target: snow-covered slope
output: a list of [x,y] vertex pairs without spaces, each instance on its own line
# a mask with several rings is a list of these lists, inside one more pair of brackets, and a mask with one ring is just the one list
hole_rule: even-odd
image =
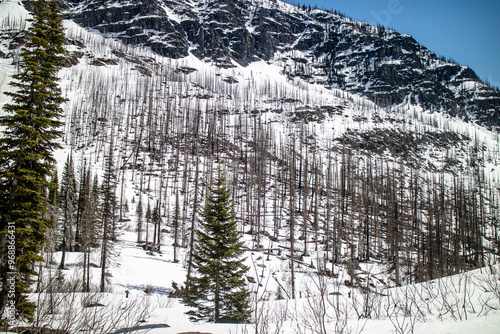
[[[496,334],[500,325],[500,281],[500,269],[498,265],[432,281],[396,288],[378,289],[368,292],[343,285],[343,281],[350,277],[342,268],[337,271],[338,277],[332,278],[321,276],[311,269],[301,272],[298,279],[300,296],[294,300],[287,298],[286,292],[278,293],[280,287],[286,286],[290,278],[288,268],[278,256],[268,256],[263,252],[249,252],[246,264],[251,267],[249,274],[257,283],[248,283],[259,303],[254,305],[257,323],[244,325],[232,324],[192,323],[184,313],[189,309],[177,299],[168,297],[173,282],[180,283],[185,278],[186,270],[181,263],[172,263],[172,239],[166,239],[162,246],[163,254],[148,255],[144,250],[136,245],[134,232],[126,231],[117,249],[116,265],[110,271],[110,279],[113,283],[110,292],[105,294],[92,293],[87,296],[79,293],[62,306],[69,308],[65,317],[79,319],[78,313],[89,313],[87,326],[93,326],[95,308],[81,308],[81,298],[104,305],[100,311],[104,317],[115,316],[118,328],[136,328],[134,333],[169,334],[190,332],[219,334],[240,333],[360,333],[368,334],[399,333],[430,334],[456,333],[469,334]],[[359,277],[370,278],[374,281],[381,279],[384,268],[377,264],[362,264]],[[68,278],[80,277],[81,254],[73,253],[68,262],[69,270],[63,274]],[[55,325],[48,316],[44,323]],[[42,301],[48,303],[48,296],[42,294]],[[75,322],[74,330],[83,324]],[[93,272],[97,278],[99,267]],[[116,330],[110,332],[121,333],[128,332]]]
[[338,14],[315,9],[303,9],[278,1],[261,0],[215,1],[194,0],[188,1],[163,0],[123,1],[108,0],[70,1],[66,15],[83,26],[91,27],[131,45],[146,46],[158,54],[174,58],[181,58],[192,54],[199,58],[224,67],[233,66],[232,60],[244,66],[259,60],[270,61],[283,68],[287,75],[300,78],[305,81],[339,88],[362,95],[384,107],[407,101],[430,109],[477,122],[488,127],[499,127],[500,92],[482,83],[472,69],[439,58],[409,36],[391,30],[350,19]]
[[[308,56],[306,51],[282,50],[283,59],[254,59],[245,66],[230,57],[224,66],[201,57],[192,42],[187,53],[174,60],[140,46],[128,45],[68,20],[64,22],[67,36],[68,66],[60,71],[62,91],[69,100],[65,105],[64,149],[56,153],[60,175],[67,157],[72,151],[78,171],[88,165],[93,175],[103,176],[103,164],[113,141],[120,217],[118,224],[122,233],[115,244],[113,264],[108,268],[109,292],[105,294],[61,293],[68,326],[80,326],[103,319],[115,319],[119,328],[141,326],[155,333],[178,333],[184,331],[220,333],[255,331],[293,333],[320,332],[324,319],[326,332],[409,333],[436,333],[446,330],[468,333],[480,328],[486,333],[494,333],[500,320],[498,295],[493,291],[499,276],[488,269],[418,284],[427,276],[418,276],[425,259],[421,259],[421,249],[437,243],[437,234],[426,234],[438,220],[445,231],[441,236],[447,248],[458,233],[453,223],[473,210],[454,211],[450,203],[455,200],[471,206],[477,202],[466,202],[455,189],[466,188],[483,207],[480,238],[484,247],[483,264],[495,264],[498,247],[498,191],[500,180],[499,136],[483,127],[422,108],[411,97],[385,109],[354,90],[337,88],[295,74]],[[177,298],[169,298],[174,282],[181,286],[186,274],[185,264],[191,220],[197,216],[194,200],[196,194],[201,207],[212,170],[218,163],[224,168],[233,192],[240,229],[245,232],[247,264],[251,267],[248,283],[254,297],[254,324],[244,325],[191,324]],[[5,103],[8,78],[13,74],[22,34],[17,31],[26,12],[15,2],[3,3],[8,23],[0,47],[6,58],[0,59],[1,104]],[[161,252],[147,252],[136,241],[138,202],[161,211]],[[67,262],[68,270],[57,271],[61,252],[47,253],[43,269],[44,285],[59,274],[66,286],[80,288],[82,253],[71,253]],[[180,263],[173,262],[172,223],[176,194],[180,195],[181,220]],[[293,263],[296,268],[297,299],[291,299],[289,223],[292,211],[296,220],[296,251]],[[387,230],[393,217],[400,227],[399,269],[395,269]],[[92,287],[96,289],[99,279],[99,247],[92,250]],[[58,312],[54,317],[42,313],[41,322],[55,326],[65,321]],[[407,218],[414,198],[420,200],[411,230]],[[165,6],[170,21],[182,22],[184,15]],[[255,33],[255,10],[251,19],[243,22],[248,33]],[[295,8],[281,3],[261,7],[291,11]],[[290,177],[296,181],[295,201],[290,201]],[[460,260],[472,261],[475,253],[460,252]],[[82,304],[104,303],[105,308],[81,308]],[[49,294],[33,295],[46,306]],[[431,209],[444,208],[442,222]],[[107,321],[109,332],[118,332],[111,320]],[[469,262],[458,265],[467,270],[475,265]],[[342,186],[345,175],[349,175],[349,187]],[[395,289],[396,282],[410,284]],[[397,65],[396,60],[387,60],[388,65]],[[54,250],[60,245],[54,236]]]

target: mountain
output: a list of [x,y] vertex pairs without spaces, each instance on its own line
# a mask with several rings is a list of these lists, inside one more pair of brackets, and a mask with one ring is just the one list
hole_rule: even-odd
[[[369,76],[384,70],[385,65],[372,66],[373,72],[355,63],[360,55],[384,59],[388,66],[402,66],[394,56],[379,55],[380,50],[399,43],[404,50],[413,46],[417,51],[399,53],[400,59],[427,59],[430,64],[421,73],[451,68],[471,71],[462,66],[442,62],[407,36],[323,11],[302,9],[279,2],[242,3],[238,2],[147,2],[67,2],[66,14],[82,24],[95,27],[85,29],[72,20],[65,21],[67,44],[67,65],[60,73],[62,90],[66,98],[63,149],[56,154],[61,173],[68,153],[73,152],[78,170],[88,166],[101,178],[112,142],[116,171],[119,218],[124,218],[125,205],[145,201],[159,210],[168,227],[180,192],[182,247],[188,245],[190,224],[197,216],[205,185],[209,183],[214,163],[223,165],[234,190],[235,208],[243,230],[250,236],[249,249],[266,247],[288,249],[292,219],[297,230],[297,248],[308,261],[331,263],[333,267],[352,261],[378,260],[390,266],[384,282],[420,281],[481,266],[499,251],[498,237],[500,170],[499,133],[450,115],[450,109],[445,114],[424,106],[416,88],[400,103],[383,107],[381,101],[408,88],[396,86],[379,91],[375,82],[365,85],[366,91],[355,92],[356,82],[367,79],[349,72],[355,69]],[[22,45],[27,44],[23,31],[27,14],[19,1],[3,2],[0,70],[2,93],[10,89],[7,85]],[[339,50],[335,57],[344,67],[331,69],[330,78],[344,74],[343,83],[328,82],[328,75],[322,74],[329,50]],[[252,37],[246,53],[236,52],[240,44],[227,42],[226,36],[242,33]],[[256,41],[266,35],[276,49],[267,55]],[[487,86],[465,80],[461,87],[475,89]],[[175,48],[172,41],[184,38],[188,49]],[[322,41],[315,32],[322,27],[329,27]],[[378,36],[363,50],[366,36]],[[222,29],[223,22],[232,27],[243,25],[244,29]],[[172,33],[159,33],[171,24]],[[1,93],[0,105],[9,100]],[[228,47],[209,47],[220,42]],[[213,26],[204,30],[195,24]],[[148,45],[154,36],[159,43]],[[271,34],[285,26],[284,32]],[[335,35],[338,41],[327,44]],[[404,252],[405,259],[395,255]]]
[[[77,196],[87,196],[90,178],[102,185],[104,173],[114,174],[113,249],[108,267],[102,270],[100,261],[103,233],[98,221],[89,221],[85,213],[72,220],[61,215],[46,247],[39,287],[64,292],[36,295],[41,309],[39,323],[73,333],[83,330],[108,333],[131,332],[133,327],[154,333],[209,332],[363,333],[407,332],[432,333],[447,329],[480,328],[494,334],[500,318],[498,293],[500,241],[500,136],[486,121],[487,112],[467,110],[468,120],[449,115],[460,114],[457,95],[472,94],[466,104],[470,109],[487,100],[498,111],[495,92],[475,79],[470,69],[438,59],[408,36],[323,11],[305,10],[279,2],[197,2],[72,1],[66,2],[66,37],[67,65],[59,73],[61,89],[65,97],[62,149],[55,152],[60,180],[68,157],[73,156]],[[191,324],[177,298],[186,278],[191,236],[198,224],[208,185],[217,166],[224,170],[234,203],[234,208],[247,250],[245,263],[251,268],[246,280],[252,293],[253,323],[245,325]],[[20,48],[28,42],[23,32],[28,14],[19,0],[0,2],[0,107],[9,100],[7,83],[16,71]],[[64,223],[68,228],[67,270],[58,270]],[[95,290],[104,271],[109,293],[80,293],[83,279]],[[435,93],[425,79],[443,72],[452,79],[439,81],[444,93]],[[87,225],[95,227],[86,260],[81,245]],[[412,88],[387,82],[419,75]],[[481,92],[491,94],[488,99],[479,98]],[[243,46],[239,34],[249,37]],[[424,93],[436,96],[424,101]]]
[[233,66],[233,61],[244,66],[259,60],[270,61],[279,65],[287,75],[362,95],[383,107],[408,102],[422,106],[426,109],[442,112],[492,128],[500,127],[500,92],[483,83],[472,69],[440,58],[415,41],[412,37],[391,30],[350,19],[338,14],[316,9],[301,9],[278,1],[266,0],[219,0],[215,1],[197,0],[182,1],[164,0],[123,1],[109,0],[88,0],[82,1],[68,0],[66,16],[83,26],[95,29],[129,44],[146,46],[158,54],[173,58],[180,58],[192,54],[200,59],[222,66]]

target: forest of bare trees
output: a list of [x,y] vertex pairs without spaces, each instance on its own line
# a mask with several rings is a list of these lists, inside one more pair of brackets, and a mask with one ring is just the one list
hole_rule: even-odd
[[[292,276],[297,265],[316,266],[325,274],[333,274],[336,264],[376,261],[387,264],[394,285],[427,280],[483,266],[499,254],[498,227],[498,193],[495,180],[487,175],[484,167],[485,161],[497,163],[499,153],[489,150],[470,129],[461,129],[450,120],[401,109],[384,110],[334,91],[334,101],[351,101],[327,104],[320,95],[314,108],[307,105],[313,93],[283,84],[257,81],[250,77],[244,87],[219,75],[185,66],[159,62],[139,55],[123,55],[119,60],[138,70],[137,64],[150,69],[154,75],[135,76],[133,81],[120,81],[114,91],[103,93],[109,79],[101,76],[98,71],[89,73],[92,85],[80,87],[85,104],[72,100],[67,116],[66,143],[78,151],[86,152],[91,166],[105,166],[103,183],[113,174],[114,197],[102,197],[101,238],[113,240],[116,236],[112,222],[123,220],[125,207],[133,206],[125,194],[128,186],[134,185],[133,209],[137,214],[137,240],[149,250],[160,251],[162,231],[166,229],[173,235],[175,258],[193,248],[193,232],[196,228],[198,213],[215,161],[225,166],[242,232],[252,235],[251,249],[267,249],[271,253],[281,254],[289,259]],[[376,147],[360,146],[353,133],[373,139]],[[90,182],[91,175],[75,169],[82,182]],[[459,133],[463,140],[450,140],[451,130]],[[108,218],[109,206],[115,202],[115,216]],[[72,229],[74,235],[66,237],[78,244],[77,229]],[[114,75],[122,75],[125,69],[116,67]],[[68,226],[67,218],[60,216],[61,226]],[[411,137],[423,138],[419,147]],[[80,77],[76,69],[70,80]],[[89,187],[79,185],[80,193]],[[315,259],[305,264],[304,257]],[[430,147],[422,153],[424,143]],[[430,159],[440,153],[440,159]],[[410,137],[399,134],[409,132]]]
[[[445,279],[436,294],[431,284],[433,279],[457,274],[467,297],[468,270],[485,267],[498,261],[500,254],[499,172],[493,169],[500,163],[499,135],[448,117],[403,106],[382,108],[367,100],[336,89],[324,89],[290,77],[279,82],[257,74],[206,66],[201,62],[165,59],[138,48],[130,48],[80,29],[69,28],[66,41],[87,51],[70,52],[77,62],[61,71],[62,92],[71,98],[64,104],[65,122],[62,144],[65,157],[58,151],[59,173],[51,181],[46,215],[58,222],[48,233],[40,255],[45,259],[35,269],[39,274],[36,290],[38,300],[37,321],[54,317],[59,307],[68,309],[64,325],[68,330],[77,326],[105,326],[110,333],[125,322],[132,329],[138,323],[128,323],[132,313],[146,318],[151,306],[146,298],[132,300],[102,313],[86,307],[101,306],[99,293],[112,291],[109,282],[123,228],[134,229],[136,244],[150,256],[165,254],[165,240],[171,240],[173,263],[184,266],[188,279],[193,276],[192,257],[197,245],[196,233],[200,225],[200,213],[217,166],[223,168],[240,230],[245,236],[245,246],[253,262],[254,299],[251,305],[256,332],[263,333],[272,316],[278,328],[289,314],[285,307],[275,309],[271,316],[262,292],[264,272],[252,257],[254,252],[282,260],[290,277],[277,285],[276,300],[295,300],[304,296],[319,297],[307,300],[307,318],[299,320],[318,333],[327,333],[326,319],[335,319],[335,332],[342,333],[350,311],[360,318],[389,318],[398,333],[412,332],[415,322],[423,317],[422,297],[439,304],[456,319],[467,318],[466,298],[462,301],[446,299],[446,291],[458,288]],[[389,292],[382,301],[380,290],[369,278],[361,279],[356,272],[360,263],[375,263],[384,268],[388,281],[379,282],[385,287],[403,286],[404,296]],[[74,252],[82,253],[82,269],[76,278],[65,277],[68,256]],[[490,266],[491,275],[473,284],[486,292],[498,291],[497,273]],[[341,303],[338,294],[328,294],[328,279],[353,289]],[[298,277],[308,274],[313,286],[300,290]],[[485,301],[479,314],[494,308]],[[86,309],[79,316],[75,311],[77,303]],[[339,277],[339,267],[345,268],[348,275]],[[174,294],[183,293],[175,281]],[[283,77],[290,73],[283,61]],[[86,292],[81,301],[74,292]],[[408,284],[426,282],[417,288]],[[98,279],[91,274],[99,269]]]

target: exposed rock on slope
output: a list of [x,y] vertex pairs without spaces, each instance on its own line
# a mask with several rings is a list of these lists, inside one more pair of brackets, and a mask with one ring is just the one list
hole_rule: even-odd
[[203,1],[145,0],[141,1],[119,0],[68,0],[67,16],[83,26],[94,28],[128,43],[149,46],[155,53],[174,58],[184,57],[191,53],[202,59],[210,60],[221,66],[233,66],[233,60],[244,66],[253,61],[262,59],[282,62],[284,70],[287,74],[364,95],[382,106],[397,104],[407,101],[437,111],[445,111],[452,115],[473,120],[490,127],[500,127],[500,93],[484,84],[470,68],[445,61],[416,42],[412,37],[379,27],[352,20],[336,14],[319,10],[303,10],[278,1],[236,0]]

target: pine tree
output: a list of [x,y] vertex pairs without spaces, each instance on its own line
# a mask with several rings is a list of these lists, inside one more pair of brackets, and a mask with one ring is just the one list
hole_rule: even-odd
[[59,185],[58,178],[58,174],[56,169],[54,169],[48,188],[48,203],[54,207],[58,207],[60,203],[60,196],[58,189]]
[[[101,190],[99,186],[97,174],[93,180],[92,188],[89,197],[89,206],[86,225],[85,229],[86,233],[86,241],[83,245],[83,249],[82,249],[84,257],[83,266],[83,280],[82,289],[85,293],[90,291],[90,259],[92,248],[98,246],[99,235],[102,233],[101,222],[101,208],[100,204]],[[89,167],[87,179],[90,180],[92,177]]]
[[73,234],[72,232],[75,221],[76,191],[77,187],[73,162],[72,155],[69,155],[65,164],[63,171],[60,195],[61,194],[61,218],[62,230],[62,255],[59,268],[64,270],[66,251],[70,250],[72,246]]
[[224,186],[225,178],[219,167],[216,178],[212,182],[206,200],[206,205],[200,214],[202,218],[201,229],[197,231],[197,243],[193,252],[191,265],[194,271],[186,283],[186,294],[183,302],[197,309],[187,312],[192,320],[199,320],[203,319],[216,322],[244,322],[248,319],[249,311],[248,297],[249,293],[245,286],[244,276],[249,268],[243,264],[241,256],[244,252],[241,234],[237,229],[237,225],[231,199],[231,190]]
[[[37,0],[32,3],[33,9],[32,15],[33,19],[28,34],[30,41],[22,51],[19,72],[12,77],[16,80],[11,83],[15,91],[9,94],[12,98],[12,103],[4,105],[4,110],[7,115],[0,118],[0,125],[6,128],[0,139],[0,274],[2,280],[0,295],[0,315],[7,318],[13,302],[18,313],[15,317],[31,319],[34,311],[34,303],[27,301],[25,293],[29,291],[31,276],[36,274],[33,270],[35,263],[42,260],[39,253],[45,240],[45,232],[55,223],[44,214],[47,208],[47,190],[55,161],[51,152],[60,147],[56,140],[62,135],[60,128],[62,124],[59,119],[63,113],[59,105],[65,101],[58,86],[57,72],[62,67],[64,50],[63,46],[65,39],[57,0]],[[12,234],[15,238],[15,252],[14,261],[9,264],[8,243],[8,238]],[[15,295],[12,299],[8,290],[13,279],[15,283]],[[9,311],[5,308],[9,301]]]
[[101,218],[102,220],[101,203],[101,188],[100,188],[97,175],[96,175],[93,182],[91,196],[90,216],[90,220],[91,224],[89,228],[90,239],[91,243],[91,247],[98,247],[98,236],[102,231],[102,223]]
[[92,174],[89,166],[83,174],[82,184],[78,202],[81,207],[80,225],[81,231],[81,239],[79,249],[83,254],[84,258],[83,265],[83,283],[82,287],[84,292],[89,292],[89,282],[88,282],[90,262],[90,251],[93,239],[95,238],[94,231],[95,231],[94,226],[93,213]]
[[157,201],[155,208],[152,213],[152,220],[154,224],[153,242],[152,247],[154,251],[160,252],[160,235],[161,217],[159,204]]
[[136,208],[137,222],[137,226],[136,230],[137,234],[137,243],[139,243],[142,241],[143,221],[143,213],[142,196],[140,196],[139,199],[139,201]]
[[90,202],[91,182],[90,175],[90,171],[87,167],[86,159],[84,159],[80,169],[79,186],[78,194],[76,202],[76,220],[75,243],[75,251],[80,251],[85,241],[86,234],[85,227],[88,222],[88,218]]
[[113,147],[113,138],[111,141],[108,155],[105,162],[105,169],[102,186],[102,234],[101,257],[101,273],[100,292],[105,292],[106,278],[106,270],[108,266],[109,258],[112,252],[113,246],[113,241],[116,241],[113,231],[113,223],[115,219],[116,199],[115,201],[116,179],[114,168]]
[[145,239],[145,244],[144,249],[147,250],[149,249],[149,222],[150,222],[152,217],[151,208],[149,201],[148,200],[148,204],[145,215],[145,230],[146,234]]

